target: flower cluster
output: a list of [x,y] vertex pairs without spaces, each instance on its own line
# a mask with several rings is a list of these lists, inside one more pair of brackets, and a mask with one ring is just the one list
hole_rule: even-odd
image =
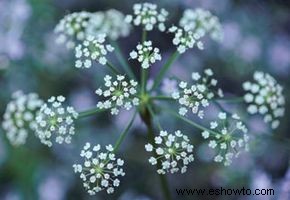
[[129,24],[125,22],[125,16],[120,11],[113,9],[109,9],[109,10],[102,12],[96,12],[92,14],[90,19],[88,22],[89,24],[86,31],[88,35],[92,35],[96,37],[100,34],[106,34],[110,39],[115,40],[121,37],[125,37],[129,35],[130,31],[130,26]]
[[63,19],[62,18],[55,28],[54,32],[57,34],[57,43],[64,44],[66,44],[66,47],[70,49],[74,47],[75,47],[75,41],[81,41],[85,39],[86,35],[86,29],[88,25],[88,22],[92,14],[92,13],[87,12],[83,11],[81,12],[77,12],[66,15]]
[[166,30],[166,28],[164,22],[166,21],[168,14],[168,12],[164,9],[162,8],[159,12],[157,9],[157,5],[155,4],[149,3],[145,3],[139,4],[138,2],[138,4],[134,4],[133,8],[134,12],[134,15],[127,15],[125,19],[127,23],[132,23],[136,26],[143,26],[143,27],[146,31],[150,31],[153,30],[154,26],[158,25],[158,29],[162,32]]
[[284,89],[277,82],[273,77],[268,74],[258,71],[254,73],[254,78],[255,82],[251,83],[252,82],[245,82],[243,85],[244,90],[247,92],[244,96],[245,103],[250,103],[247,109],[250,114],[254,114],[258,113],[264,116],[264,120],[266,123],[270,123],[272,128],[274,129],[278,127],[280,122],[279,123],[279,118],[284,116],[285,109],[284,107],[285,103],[285,99],[282,93]]
[[219,97],[223,95],[221,90],[219,89],[215,92],[214,88],[217,84],[217,80],[212,78],[213,74],[212,70],[207,68],[204,72],[204,76],[203,77],[198,73],[192,73],[192,78],[195,82],[194,84],[189,86],[190,85],[186,82],[182,81],[179,83],[179,87],[180,91],[176,91],[171,94],[173,98],[178,100],[178,101],[181,106],[179,109],[179,114],[183,116],[188,112],[188,109],[191,109],[192,113],[197,114],[199,118],[203,118],[204,114],[204,110],[201,109],[201,107],[206,108],[209,104],[209,100],[213,98],[216,92]]
[[137,82],[133,80],[130,80],[129,82],[125,80],[125,76],[121,75],[116,75],[116,80],[112,80],[112,76],[106,75],[104,79],[106,89],[102,90],[101,88],[97,89],[95,92],[98,96],[102,96],[108,99],[104,101],[100,101],[97,103],[97,107],[101,109],[111,109],[111,114],[116,116],[119,112],[119,107],[123,107],[127,110],[131,109],[133,105],[134,106],[140,105],[139,104],[139,99],[135,96],[137,92]]
[[210,130],[202,131],[202,135],[204,139],[209,139],[209,147],[215,150],[217,153],[214,158],[214,162],[223,162],[226,167],[231,164],[233,157],[238,157],[242,150],[248,150],[248,143],[249,137],[247,134],[248,131],[246,127],[240,119],[240,117],[236,114],[234,114],[229,118],[226,113],[220,112],[218,115],[218,120],[210,122]]
[[39,98],[37,94],[33,93],[25,94],[21,91],[18,91],[12,94],[12,100],[8,104],[4,113],[2,126],[6,133],[7,137],[11,144],[16,146],[21,145],[25,143],[29,132],[35,130],[35,115],[43,103],[43,101]]
[[93,146],[92,147],[90,143],[86,143],[82,150],[80,155],[84,160],[83,164],[74,164],[73,166],[75,173],[80,173],[80,178],[82,179],[84,187],[90,195],[94,195],[98,192],[104,190],[109,194],[114,193],[114,188],[119,186],[120,182],[118,178],[120,176],[124,176],[125,174],[122,168],[124,161],[120,159],[115,158],[115,154],[114,154],[112,145],[107,145],[106,148],[107,152],[101,152],[101,146],[99,145]]
[[136,48],[137,48],[137,51],[133,50],[130,54],[130,58],[135,59],[136,59],[141,63],[141,67],[145,69],[150,68],[148,67],[156,62],[156,60],[161,60],[160,50],[159,49],[155,47],[154,49],[152,46],[152,41],[144,41],[143,44],[138,44]]
[[161,162],[161,168],[157,169],[157,173],[161,174],[165,174],[166,172],[175,173],[181,170],[181,173],[185,173],[187,171],[187,167],[189,163],[194,161],[193,153],[193,145],[190,144],[187,136],[182,134],[178,129],[174,134],[170,134],[165,131],[160,131],[160,135],[155,137],[155,143],[153,144],[148,143],[145,146],[146,151],[150,152],[154,152],[154,157],[149,157],[149,161],[152,165],[156,165],[158,161]]
[[223,36],[222,31],[221,22],[220,24],[219,19],[210,12],[206,10],[199,8],[194,10],[190,9],[186,9],[183,14],[182,18],[180,20],[179,25],[185,29],[185,31],[191,31],[195,34],[197,34],[199,38],[200,38],[204,37],[207,33],[210,34],[211,38],[217,41],[221,41]]
[[169,28],[169,32],[173,33],[175,34],[172,43],[177,46],[177,51],[181,54],[185,52],[187,50],[194,47],[195,44],[201,51],[203,48],[203,44],[201,41],[197,41],[200,39],[200,36],[192,31],[189,30],[187,31],[182,28],[178,28],[177,26],[173,26]]
[[80,44],[75,48],[75,56],[77,60],[76,59],[75,66],[77,68],[90,68],[92,65],[92,61],[98,61],[101,65],[105,65],[107,64],[107,60],[106,55],[109,53],[107,52],[111,52],[115,49],[110,45],[104,45],[106,35],[105,34],[101,34],[96,37],[90,36],[89,36]]
[[55,139],[55,142],[60,144],[65,143],[71,143],[71,136],[75,134],[74,120],[78,118],[78,114],[73,107],[65,107],[62,105],[65,100],[64,96],[60,96],[54,97],[54,96],[48,99],[47,103],[43,104],[37,114],[36,119],[36,134],[39,138],[42,143],[48,146],[52,146],[52,143]]

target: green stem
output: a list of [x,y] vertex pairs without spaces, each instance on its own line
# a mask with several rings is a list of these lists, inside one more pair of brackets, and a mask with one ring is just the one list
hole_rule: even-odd
[[119,75],[120,73],[114,66],[112,63],[108,62],[107,61],[106,65],[115,75]]
[[153,85],[151,89],[151,91],[157,88],[161,82],[161,81],[163,78],[165,74],[169,69],[174,61],[178,58],[180,54],[179,55],[178,51],[175,51],[169,58],[165,64],[164,64],[154,81]]
[[115,49],[116,55],[117,58],[123,68],[130,78],[136,80],[136,78],[132,70],[127,61],[122,53],[118,44],[116,41],[111,41],[111,43]]
[[186,118],[173,111],[168,109],[163,109],[167,112],[173,116],[179,119],[184,121],[193,126],[196,128],[200,129],[200,130],[209,132],[210,133],[217,134],[216,132],[209,129]]
[[[150,114],[150,112],[147,107],[146,108],[143,113],[140,113],[140,115],[142,119],[146,125],[147,129],[147,133],[149,142],[155,147],[156,147],[155,143],[155,139],[154,131],[152,123],[152,118]],[[172,199],[171,196],[167,179],[165,175],[163,174],[158,174],[160,182],[164,197],[166,197],[163,199],[170,200]],[[157,160],[157,166],[156,164],[157,169],[162,168],[162,164],[161,164],[160,160]],[[158,156],[155,151],[153,153],[155,157],[159,157]]]
[[150,114],[153,119],[153,120],[156,119],[155,121],[156,121],[159,131],[162,131],[163,130],[160,123],[153,110],[153,109],[150,104],[148,105],[147,106],[148,110],[150,113]]
[[102,109],[95,107],[96,108],[89,109],[85,111],[79,112],[78,118],[82,118],[87,117],[93,115],[97,113],[99,113],[105,110],[106,109]]
[[114,152],[118,151],[119,148],[125,138],[133,123],[135,119],[137,112],[135,111],[133,116],[127,126],[121,134],[116,143],[115,144],[113,152],[114,150]]
[[141,94],[144,94],[146,91],[146,87],[147,83],[146,85],[148,72],[146,69],[142,68],[141,75]]
[[142,32],[142,44],[146,41],[147,37],[147,32],[144,28]]

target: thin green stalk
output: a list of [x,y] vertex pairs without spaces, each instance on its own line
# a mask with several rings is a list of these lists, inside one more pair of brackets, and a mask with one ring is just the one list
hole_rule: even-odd
[[199,124],[188,119],[184,117],[183,117],[177,113],[173,111],[168,109],[163,109],[167,112],[173,116],[179,119],[184,121],[185,122],[186,122],[191,125],[203,131],[206,131],[214,134],[218,134],[217,133]]
[[164,64],[154,81],[153,85],[151,89],[151,91],[157,88],[161,82],[165,74],[169,69],[172,65],[172,64],[179,56],[180,55],[178,51],[175,51],[168,59],[166,63]]
[[135,111],[133,116],[127,126],[121,134],[116,143],[115,144],[113,152],[114,150],[114,152],[118,151],[118,150],[120,146],[124,140],[133,123],[135,119],[137,112]]
[[82,118],[87,117],[93,115],[97,113],[99,113],[105,110],[103,109],[102,109],[95,107],[96,108],[89,109],[85,111],[79,112],[78,118]]
[[118,43],[115,41],[111,41],[111,43],[115,49],[116,56],[121,65],[130,78],[136,80],[136,77],[133,72],[127,61],[122,53]]
[[144,94],[146,91],[146,87],[147,83],[146,85],[148,73],[147,69],[142,68],[141,75],[141,94]]
[[163,130],[161,126],[160,122],[156,116],[156,114],[154,112],[152,107],[150,106],[152,105],[147,105],[148,111],[149,109],[150,114],[154,121],[154,119],[155,119],[157,126],[160,132],[161,131]]
[[147,31],[144,29],[143,28],[142,35],[142,43],[146,41],[147,37]]
[[107,61],[106,65],[115,75],[119,75],[120,73],[114,66],[112,63],[108,62]]

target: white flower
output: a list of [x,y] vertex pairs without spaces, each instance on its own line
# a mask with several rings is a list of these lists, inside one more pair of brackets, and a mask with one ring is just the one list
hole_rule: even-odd
[[137,93],[137,82],[133,80],[130,80],[129,82],[125,80],[125,76],[121,75],[116,75],[116,80],[112,80],[112,77],[108,75],[107,74],[104,78],[105,84],[106,89],[102,89],[100,88],[95,91],[95,92],[98,96],[102,96],[107,100],[97,102],[97,107],[101,109],[111,109],[111,114],[116,115],[119,113],[119,108],[124,107],[127,111],[133,107],[131,106],[135,106],[139,105],[139,99],[135,96]]
[[96,61],[100,63],[101,65],[105,65],[107,64],[107,60],[106,55],[107,57],[108,52],[112,52],[115,49],[110,45],[104,45],[105,40],[106,36],[105,34],[100,34],[96,37],[92,36],[88,36],[84,41],[75,48],[75,56],[77,60],[76,59],[75,66],[77,68],[89,68],[93,65],[92,61]]
[[25,94],[21,91],[17,91],[12,94],[12,99],[7,105],[3,118],[2,126],[6,133],[8,139],[11,144],[16,146],[20,145],[25,144],[29,132],[35,131],[35,115],[43,103],[43,101],[39,98],[37,94],[33,93]]
[[187,31],[191,31],[195,34],[197,34],[199,38],[203,38],[206,34],[210,34],[210,35],[213,40],[220,41],[222,40],[223,36],[221,24],[218,18],[210,13],[209,11],[199,8],[198,8],[194,10],[190,9],[186,9],[184,12],[182,17],[179,22],[180,27],[184,28]]
[[77,12],[66,15],[63,19],[62,18],[55,28],[54,32],[57,34],[57,40],[56,38],[57,43],[64,44],[66,44],[66,47],[70,49],[74,47],[75,47],[75,42],[77,41],[79,42],[85,39],[86,35],[85,31],[88,25],[88,21],[93,13],[91,13],[83,11],[81,12]]
[[42,143],[50,147],[51,147],[54,141],[59,144],[66,143],[71,143],[71,136],[75,134],[74,120],[77,120],[78,114],[73,107],[65,107],[62,105],[65,100],[65,97],[61,96],[56,97],[52,96],[52,97],[48,99],[47,103],[43,104],[37,114],[36,119],[36,134],[39,138]]
[[136,26],[140,26],[141,25],[146,31],[150,31],[153,30],[154,26],[158,26],[158,29],[162,32],[166,30],[166,28],[164,23],[167,19],[168,13],[165,9],[162,8],[159,12],[157,9],[157,5],[156,4],[148,3],[139,3],[133,5],[134,15],[127,15],[125,19],[126,23],[131,23]]
[[81,152],[80,156],[84,159],[83,164],[74,164],[73,166],[75,173],[79,173],[81,178],[83,182],[84,187],[90,195],[94,195],[98,192],[105,190],[108,194],[112,194],[114,192],[115,188],[119,186],[120,182],[118,177],[126,175],[125,174],[122,168],[124,162],[122,159],[116,158],[113,149],[112,145],[107,145],[105,153],[100,151],[102,146],[98,145],[92,147],[90,143],[86,143]]
[[222,112],[218,114],[218,120],[210,123],[211,130],[205,131],[202,132],[202,137],[209,140],[208,146],[216,151],[216,154],[214,158],[214,162],[223,162],[226,166],[230,165],[233,157],[238,157],[242,150],[248,151],[248,142],[249,138],[247,134],[248,131],[245,125],[239,119],[238,115],[234,114],[229,118],[226,113]]
[[120,11],[113,9],[108,9],[110,10],[96,12],[91,14],[91,17],[89,21],[88,20],[88,25],[86,30],[86,34],[88,35],[92,35],[96,37],[100,34],[106,34],[110,39],[115,40],[116,40],[121,37],[125,37],[129,35],[130,31],[130,26],[129,24],[125,22],[125,16]]
[[150,66],[156,62],[156,60],[161,60],[160,50],[159,49],[155,47],[154,49],[152,46],[152,42],[150,41],[144,41],[143,44],[138,44],[136,48],[136,52],[134,49],[130,54],[130,58],[132,59],[136,59],[141,63],[141,67],[145,69],[149,68]]
[[247,92],[244,96],[245,102],[249,104],[247,109],[250,114],[260,114],[264,116],[265,123],[269,123],[273,129],[277,128],[280,122],[279,119],[284,116],[285,108],[285,99],[283,95],[283,87],[277,83],[277,82],[273,77],[268,74],[258,71],[254,73],[254,83],[249,82],[245,82],[243,85],[244,90]]
[[191,31],[186,31],[182,28],[179,28],[175,26],[171,26],[173,27],[169,28],[169,32],[174,33],[175,35],[172,41],[175,46],[177,46],[177,49],[180,54],[184,53],[187,50],[194,47],[195,44],[199,49],[203,50],[203,44],[201,41],[197,41],[200,39],[199,35],[193,33],[195,32]]
[[216,96],[220,96],[221,97],[223,95],[221,89],[216,89],[217,81],[216,79],[212,78],[213,74],[212,70],[208,69],[204,69],[204,76],[202,76],[198,73],[196,73],[196,72],[192,74],[192,78],[195,83],[193,85],[189,85],[187,82],[181,81],[179,84],[179,91],[173,92],[172,94],[172,98],[176,99],[180,105],[181,106],[179,109],[179,114],[185,116],[188,111],[189,108],[193,113],[198,115],[198,117],[203,118],[204,114],[202,107],[204,108],[208,106],[209,104],[209,100],[210,100]]
[[178,129],[174,134],[168,134],[167,131],[160,131],[160,135],[155,137],[155,144],[146,144],[145,147],[146,151],[153,152],[154,156],[150,157],[148,161],[153,165],[157,165],[157,161],[161,161],[161,168],[157,169],[157,173],[164,174],[168,172],[173,173],[179,172],[186,173],[188,164],[194,161],[193,153],[193,145],[189,144],[189,140],[187,136],[183,135]]

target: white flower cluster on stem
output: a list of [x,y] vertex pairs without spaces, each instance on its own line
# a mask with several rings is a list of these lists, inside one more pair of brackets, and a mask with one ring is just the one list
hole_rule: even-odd
[[156,4],[148,3],[138,3],[133,6],[134,15],[127,15],[125,19],[126,23],[131,23],[136,26],[142,26],[146,31],[150,31],[153,30],[154,26],[158,26],[158,29],[162,32],[166,30],[165,24],[164,24],[167,19],[168,13],[164,8],[163,10],[163,8],[159,11]]
[[80,173],[80,178],[82,179],[84,187],[90,195],[94,195],[98,192],[105,190],[108,194],[112,194],[114,192],[114,188],[119,187],[120,181],[118,177],[126,175],[122,168],[124,162],[122,159],[116,158],[113,149],[112,145],[107,145],[106,148],[107,152],[101,152],[101,145],[92,146],[90,143],[86,143],[82,150],[80,155],[84,160],[83,164],[74,164],[73,166],[75,173]]
[[57,36],[56,42],[62,44],[66,44],[66,47],[70,49],[75,47],[76,43],[76,41],[81,41],[85,39],[86,35],[86,29],[88,25],[88,21],[93,13],[85,12],[87,11],[83,11],[81,12],[77,12],[66,15],[63,19],[62,18],[55,28],[54,32],[58,35]]
[[2,128],[6,131],[6,135],[8,139],[11,144],[16,146],[20,145],[25,144],[29,133],[35,131],[36,124],[35,121],[35,114],[40,108],[43,103],[43,101],[39,98],[37,94],[33,93],[25,94],[21,91],[17,91],[12,94],[12,99],[7,105],[6,110],[3,117]]
[[88,35],[92,35],[96,37],[100,34],[106,34],[110,39],[115,40],[116,40],[121,37],[125,37],[129,35],[130,31],[130,26],[129,24],[125,22],[125,18],[124,14],[117,10],[113,9],[108,9],[110,10],[96,12],[92,14],[90,19],[88,22],[89,25],[87,27],[86,34]]
[[107,88],[105,89],[98,88],[95,92],[98,96],[102,96],[107,99],[103,101],[99,101],[96,106],[101,109],[111,109],[111,113],[112,115],[116,115],[119,113],[119,109],[123,106],[126,110],[130,110],[133,106],[135,106],[139,105],[139,98],[136,96],[137,92],[137,82],[133,80],[127,81],[125,80],[125,76],[121,75],[117,75],[116,80],[112,80],[112,77],[108,75],[107,74],[104,78],[105,84],[103,85]]
[[273,129],[277,128],[280,123],[279,118],[284,117],[285,107],[285,99],[283,95],[283,87],[277,83],[277,81],[271,76],[269,74],[258,71],[254,72],[254,83],[246,81],[243,85],[244,90],[247,92],[244,96],[245,102],[249,104],[247,109],[250,114],[256,114],[258,113],[264,116],[264,121],[270,124]]
[[152,43],[152,41],[144,41],[143,44],[138,44],[136,48],[137,50],[138,51],[133,50],[130,54],[130,58],[132,59],[136,59],[141,63],[141,67],[145,69],[147,69],[148,68],[158,60],[160,61],[161,59],[160,51],[157,47],[153,48]]
[[157,173],[164,174],[168,172],[173,173],[179,172],[186,173],[188,164],[194,161],[193,153],[193,145],[190,144],[187,136],[182,134],[178,129],[174,134],[170,134],[166,131],[160,131],[160,135],[155,137],[155,144],[151,144],[149,143],[145,145],[146,151],[151,152],[155,151],[156,157],[153,156],[149,158],[149,162],[153,165],[157,165],[158,159],[161,163],[161,168],[157,169]]
[[213,73],[211,69],[205,69],[204,71],[204,75],[202,78],[200,74],[196,72],[192,73],[192,78],[195,83],[191,85],[184,81],[179,82],[179,91],[175,91],[172,93],[172,97],[177,100],[181,107],[179,109],[179,114],[183,116],[186,115],[189,109],[193,112],[191,113],[197,114],[199,118],[203,118],[204,116],[204,112],[203,108],[207,107],[209,104],[209,100],[210,100],[216,96],[223,96],[221,89],[217,89],[217,91],[216,92],[215,88],[217,84],[217,80],[213,78],[212,79]]
[[191,31],[198,35],[200,39],[201,38],[203,37],[207,34],[211,34],[210,35],[212,39],[217,41],[221,41],[223,37],[221,24],[219,21],[218,17],[214,16],[210,11],[199,8],[198,8],[194,10],[190,9],[186,9],[184,12],[182,17],[179,22],[180,27],[182,27],[187,31]]
[[107,64],[107,60],[106,55],[107,57],[108,52],[112,52],[115,49],[110,45],[104,45],[105,40],[106,36],[105,34],[101,34],[96,37],[92,36],[88,36],[84,41],[75,48],[75,56],[77,60],[76,59],[75,66],[77,68],[89,68],[91,67],[93,63],[92,61],[96,61],[102,65],[106,65]]
[[78,113],[74,109],[74,108],[70,106],[66,107],[62,105],[65,101],[65,97],[61,96],[56,97],[52,96],[52,97],[48,99],[47,103],[43,104],[37,114],[36,119],[36,136],[39,137],[40,141],[47,146],[51,147],[54,141],[59,144],[66,143],[68,144],[71,143],[71,137],[75,134],[75,130],[74,121],[78,118]]
[[236,114],[231,115],[233,116],[228,117],[226,113],[220,112],[218,115],[218,120],[210,122],[210,130],[202,132],[203,138],[209,140],[208,146],[216,151],[216,154],[214,158],[214,162],[223,162],[225,166],[231,165],[233,157],[238,157],[242,150],[248,151],[248,143],[249,137],[247,134],[248,131],[246,127],[240,119],[240,117]]

